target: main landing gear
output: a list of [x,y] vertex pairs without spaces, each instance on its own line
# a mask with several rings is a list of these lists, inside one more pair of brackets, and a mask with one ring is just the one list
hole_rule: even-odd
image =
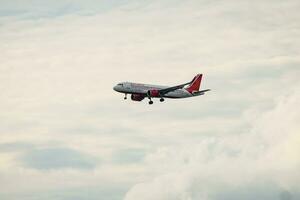
[[[150,99],[152,98],[149,98],[149,104],[152,105],[153,103],[154,102]],[[164,98],[160,98],[160,102],[164,102]]]
[[153,102],[150,96],[148,96],[149,100],[149,105],[152,105],[153,103]]

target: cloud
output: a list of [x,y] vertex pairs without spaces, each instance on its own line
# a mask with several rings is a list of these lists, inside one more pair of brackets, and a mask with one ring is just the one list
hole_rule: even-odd
[[117,163],[124,164],[137,163],[143,161],[145,154],[145,150],[143,149],[120,149],[114,156],[113,161]]
[[300,197],[298,192],[300,188],[298,186],[300,182],[299,175],[300,160],[298,154],[299,150],[300,138],[298,133],[299,127],[298,122],[300,118],[299,112],[295,108],[300,99],[299,93],[297,92],[300,88],[296,85],[293,93],[280,99],[276,104],[275,108],[259,115],[253,123],[251,131],[243,134],[227,136],[220,138],[209,137],[203,140],[199,143],[189,143],[178,146],[165,147],[147,156],[148,165],[155,171],[156,177],[146,182],[135,185],[127,194],[125,200],[146,199],[212,199],[216,200],[227,199],[284,199],[286,195],[296,199]]
[[25,150],[26,151],[34,148],[32,144],[24,143],[20,143],[21,142],[17,143],[1,143],[0,146],[0,152],[10,152],[21,151]]
[[1,3],[0,16],[18,16],[24,19],[47,18],[59,17],[64,15],[71,14],[77,14],[88,15],[105,12],[109,11],[125,4],[131,1],[126,0],[111,0],[113,1],[105,0],[98,1],[92,0],[83,1],[79,0],[72,1],[68,0],[54,1],[47,0],[42,3],[36,0],[28,0],[25,5],[24,2],[17,0],[12,1],[4,0]]
[[97,164],[96,159],[92,157],[76,151],[71,149],[61,148],[49,148],[45,149],[36,149],[28,152],[23,155],[21,159],[26,167],[30,167],[31,168],[44,170],[59,169],[68,168],[87,169],[91,169],[95,168]]
[[[282,192],[296,198],[299,183],[296,172],[298,159],[297,114],[299,75],[299,1],[265,1],[238,2],[231,0],[214,2],[210,1],[166,1],[46,1],[42,4],[38,1],[29,1],[25,4],[20,1],[1,1],[0,22],[0,47],[2,54],[0,58],[0,133],[1,137],[0,154],[0,199],[18,199],[26,197],[30,199],[45,199],[43,194],[59,195],[63,199],[85,198],[96,199],[102,194],[120,199],[128,188],[127,198],[144,197],[149,190],[153,191],[152,197],[179,199],[257,199],[253,195],[257,193],[262,199],[279,198]],[[146,101],[141,102],[123,101],[123,96],[113,91],[112,86],[121,81],[129,81],[173,85],[191,80],[195,73],[204,73],[202,87],[213,89],[206,96],[181,100],[173,100],[148,106]],[[88,191],[97,188],[104,188],[101,193]],[[99,165],[97,158],[101,158]]]

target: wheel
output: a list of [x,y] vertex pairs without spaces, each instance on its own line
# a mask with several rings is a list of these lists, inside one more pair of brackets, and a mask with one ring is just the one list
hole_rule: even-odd
[[126,98],[128,97],[124,97],[124,100],[128,99]]
[[152,105],[153,103],[152,99],[151,101],[150,99],[149,104]]
[[164,98],[160,98],[160,102],[164,102]]

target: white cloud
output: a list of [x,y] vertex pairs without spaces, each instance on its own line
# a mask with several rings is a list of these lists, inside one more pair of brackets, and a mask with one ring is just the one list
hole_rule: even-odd
[[[222,137],[208,137],[200,142],[188,142],[182,141],[182,145],[170,146],[160,148],[155,152],[147,156],[146,161],[149,171],[155,174],[153,179],[148,179],[148,181],[136,185],[126,195],[126,200],[145,199],[179,199],[183,200],[188,199],[224,199],[220,195],[231,191],[238,187],[251,189],[255,184],[260,186],[251,192],[247,198],[261,198],[266,195],[266,198],[272,199],[274,194],[265,194],[261,191],[258,191],[259,187],[272,187],[278,198],[282,191],[288,191],[292,194],[297,194],[299,190],[300,178],[299,173],[300,163],[299,154],[300,138],[298,133],[300,116],[296,108],[300,98],[298,91],[300,88],[297,86],[294,93],[289,96],[283,98],[276,104],[275,108],[264,113],[260,113],[253,123],[251,131],[246,133]],[[236,191],[230,195],[229,198],[234,199],[240,194]]]

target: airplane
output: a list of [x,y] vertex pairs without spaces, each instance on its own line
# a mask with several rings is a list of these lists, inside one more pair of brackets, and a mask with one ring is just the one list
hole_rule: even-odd
[[210,89],[200,90],[200,86],[203,74],[197,74],[193,79],[192,81],[179,85],[170,87],[164,86],[144,84],[139,83],[125,82],[118,83],[117,85],[113,87],[114,90],[121,93],[124,93],[125,95],[124,99],[126,100],[127,98],[127,94],[131,94],[131,100],[136,101],[141,101],[147,97],[149,100],[149,105],[153,104],[152,98],[160,98],[160,102],[163,102],[165,98],[171,98],[175,99],[193,97],[202,95],[206,94],[204,93],[211,90]]

